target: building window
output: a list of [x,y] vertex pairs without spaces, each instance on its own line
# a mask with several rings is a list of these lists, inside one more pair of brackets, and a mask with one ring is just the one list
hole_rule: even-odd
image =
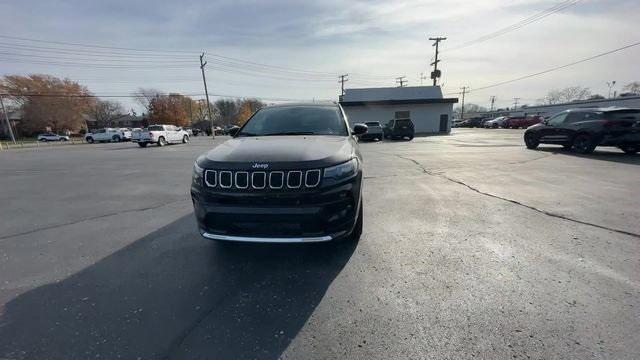
[[409,119],[410,117],[410,111],[396,111],[395,114],[395,119]]

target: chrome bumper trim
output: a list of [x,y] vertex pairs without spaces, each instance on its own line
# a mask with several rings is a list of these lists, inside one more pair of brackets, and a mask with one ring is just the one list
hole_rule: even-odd
[[315,237],[311,237],[277,238],[252,237],[236,236],[222,235],[216,234],[212,234],[205,232],[201,232],[202,236],[208,239],[228,241],[244,242],[267,243],[301,243],[324,242],[331,241],[333,238],[330,236]]

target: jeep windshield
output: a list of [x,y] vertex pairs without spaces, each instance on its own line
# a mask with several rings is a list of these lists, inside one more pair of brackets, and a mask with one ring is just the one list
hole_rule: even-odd
[[255,113],[247,122],[238,133],[237,136],[265,136],[288,135],[325,135],[348,136],[348,131],[344,120],[338,108],[331,106],[275,106],[262,109]]

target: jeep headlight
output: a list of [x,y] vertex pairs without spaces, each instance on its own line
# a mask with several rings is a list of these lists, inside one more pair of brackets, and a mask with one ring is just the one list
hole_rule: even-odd
[[194,162],[192,174],[192,182],[197,185],[199,185],[203,184],[204,169],[199,166],[198,166],[197,162]]
[[330,167],[324,169],[323,180],[323,185],[331,185],[350,178],[355,176],[357,174],[359,166],[358,158],[354,158],[341,164]]

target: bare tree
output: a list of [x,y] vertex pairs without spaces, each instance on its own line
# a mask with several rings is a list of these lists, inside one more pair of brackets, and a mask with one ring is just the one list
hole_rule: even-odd
[[96,127],[106,127],[113,126],[113,122],[117,119],[123,117],[125,113],[123,106],[119,102],[113,101],[109,101],[97,100],[91,112],[91,116],[94,118]]
[[149,112],[151,108],[151,105],[154,99],[167,95],[159,90],[151,88],[140,88],[132,94],[137,102],[142,106]]
[[[465,103],[464,114],[465,112],[465,117],[472,114],[482,112],[486,112],[487,108],[476,104],[470,103],[466,104]],[[461,113],[461,106],[456,106],[458,107],[454,108],[453,112],[456,117],[459,117]]]
[[237,100],[229,99],[218,99],[213,105],[217,122],[223,125],[233,124],[236,117],[239,111],[240,106]]
[[545,102],[548,104],[556,104],[588,99],[591,95],[591,91],[589,88],[578,86],[572,86],[560,90],[556,89],[550,90],[545,98]]
[[626,93],[631,93],[633,94],[640,95],[640,81],[635,81],[625,85],[622,89],[623,92]]

